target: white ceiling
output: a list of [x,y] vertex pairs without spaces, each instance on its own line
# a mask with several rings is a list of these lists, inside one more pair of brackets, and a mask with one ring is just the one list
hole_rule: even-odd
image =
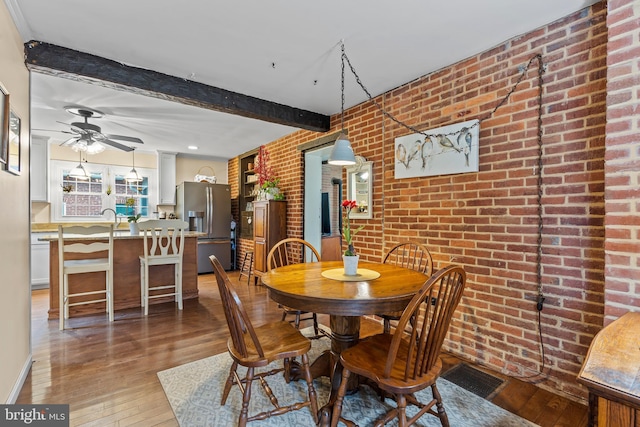
[[[76,0],[5,0],[24,41],[37,40],[96,55],[129,65],[148,69],[313,112],[329,115],[340,113],[341,39],[352,63],[362,82],[373,96],[478,53],[593,4],[598,0],[401,0],[397,1],[333,0],[314,2],[295,0],[191,0],[187,1],[141,0],[80,1]],[[139,137],[144,140],[144,148],[188,153],[187,145],[199,145],[197,154],[227,159],[293,132],[295,128],[203,109],[56,77],[32,73],[32,108],[31,125],[33,129],[66,130],[58,121],[68,123],[80,119],[63,110],[68,105],[93,108],[105,112],[105,117],[94,121],[106,133]],[[345,109],[366,100],[367,97],[347,68],[345,82]],[[56,141],[64,141],[67,135],[57,132],[46,132]]]

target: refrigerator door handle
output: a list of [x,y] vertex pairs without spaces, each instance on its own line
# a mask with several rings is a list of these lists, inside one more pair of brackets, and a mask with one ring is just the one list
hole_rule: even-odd
[[211,187],[207,187],[207,204],[206,208],[207,212],[206,219],[207,234],[210,238],[213,231],[213,190]]
[[208,237],[209,236],[211,231],[210,228],[211,206],[211,192],[209,187],[206,187],[206,196],[205,217],[205,226],[206,230],[205,231]]

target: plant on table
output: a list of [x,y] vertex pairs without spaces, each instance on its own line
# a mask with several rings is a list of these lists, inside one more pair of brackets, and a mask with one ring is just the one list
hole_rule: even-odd
[[128,222],[131,223],[137,223],[141,216],[141,214],[140,213],[136,214],[135,211],[136,199],[132,197],[130,197],[125,200],[125,206],[129,209],[130,213],[127,218]]
[[347,245],[347,249],[343,252],[345,256],[355,256],[356,254],[353,244],[352,239],[358,232],[364,228],[364,224],[354,229],[351,228],[350,219],[349,215],[352,210],[357,207],[357,202],[353,200],[345,200],[342,202],[342,206],[344,213],[343,218],[343,222],[342,235]]

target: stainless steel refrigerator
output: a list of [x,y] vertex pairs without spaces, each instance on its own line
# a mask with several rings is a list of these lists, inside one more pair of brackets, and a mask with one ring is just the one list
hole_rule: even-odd
[[197,261],[198,273],[206,273],[214,271],[209,259],[209,255],[215,255],[226,270],[231,270],[231,207],[230,186],[225,184],[213,184],[197,182],[183,182],[177,186],[176,203],[176,215],[189,223],[189,230],[202,232],[207,234],[198,238]]

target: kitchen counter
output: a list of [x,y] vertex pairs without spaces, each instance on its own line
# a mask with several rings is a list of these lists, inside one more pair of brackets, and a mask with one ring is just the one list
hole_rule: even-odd
[[[103,222],[98,221],[96,222],[75,222],[53,223],[31,223],[31,231],[40,233],[45,232],[57,233],[58,225],[62,225],[66,226],[77,225],[85,226],[90,225],[106,225],[113,224],[113,221]],[[117,226],[114,230],[123,231],[128,231],[129,227],[128,223],[125,218],[122,222],[118,223]]]
[[[114,232],[114,265],[113,269],[114,285],[114,308],[116,312],[116,322],[118,318],[117,311],[130,308],[141,307],[140,274],[139,256],[143,255],[143,235],[132,236],[127,228]],[[197,237],[204,233],[194,232],[185,232],[185,241],[182,270],[183,288],[183,300],[198,298],[197,275]],[[49,319],[58,318],[59,314],[59,298],[58,293],[59,283],[58,238],[57,232],[41,235],[38,240],[49,241],[50,257],[49,273],[50,279],[50,298]],[[69,285],[72,293],[81,292],[104,286],[104,273],[87,273],[69,276]],[[174,273],[174,267],[170,265],[153,266],[150,271],[150,282],[160,285],[173,283]],[[104,303],[97,303],[70,307],[70,316],[93,313],[104,313],[105,309]],[[150,300],[150,305],[172,301],[172,296]],[[94,236],[82,236],[77,240],[103,240]],[[76,258],[82,258],[86,254],[77,254]]]
[[[123,240],[142,239],[142,232],[138,235],[131,235],[130,230],[118,229],[114,231],[114,240]],[[54,233],[39,233],[38,241],[58,241],[58,235],[57,231]],[[77,235],[77,240],[86,240],[107,239],[109,234],[105,233],[103,234],[94,234],[89,236],[85,235]],[[184,234],[185,238],[204,236],[206,233],[190,231],[185,231]],[[140,255],[142,255],[141,251]]]

